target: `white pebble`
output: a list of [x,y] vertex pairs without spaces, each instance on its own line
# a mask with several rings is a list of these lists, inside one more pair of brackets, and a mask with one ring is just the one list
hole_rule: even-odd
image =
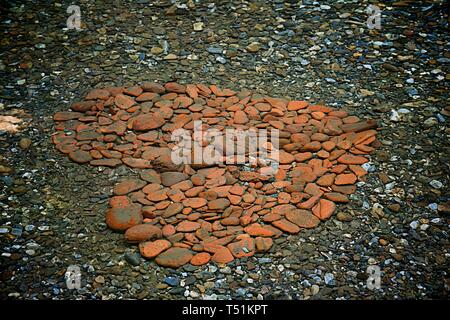
[[410,223],[410,227],[413,229],[416,229],[418,226],[418,222],[417,221],[413,221]]
[[436,180],[432,180],[430,183],[430,185],[434,188],[439,189],[443,187],[443,185],[440,181]]

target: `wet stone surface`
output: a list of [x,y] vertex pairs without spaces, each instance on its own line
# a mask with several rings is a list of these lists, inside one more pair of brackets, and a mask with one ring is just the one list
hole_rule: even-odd
[[[369,30],[365,24],[368,1],[348,2],[323,1],[316,3],[217,1],[213,4],[187,1],[180,7],[161,2],[139,4],[131,0],[116,6],[90,1],[81,3],[81,31],[66,28],[68,1],[38,5],[8,1],[1,4],[1,24],[5,34],[0,43],[3,54],[0,59],[0,297],[12,299],[116,299],[120,298],[155,299],[325,299],[442,298],[448,296],[448,216],[449,212],[448,167],[448,55],[448,14],[443,1],[416,2],[398,1],[382,6],[381,30]],[[95,88],[129,87],[152,83],[212,84],[238,92],[248,90],[253,94],[291,101],[297,99],[343,111],[364,121],[375,119],[380,127],[376,136],[380,143],[367,162],[359,165],[369,174],[355,181],[356,191],[345,194],[349,202],[338,202],[342,190],[321,199],[337,203],[333,216],[312,228],[303,228],[296,234],[286,234],[273,224],[295,231],[295,222],[314,226],[318,221],[293,213],[290,219],[259,222],[273,227],[273,236],[252,236],[254,243],[245,238],[233,241],[232,251],[254,246],[255,253],[249,257],[243,249],[238,259],[230,251],[202,252],[171,245],[181,243],[176,226],[157,229],[142,230],[124,235],[124,231],[113,232],[104,221],[116,186],[126,180],[144,181],[145,185],[124,195],[136,203],[142,194],[159,199],[165,196],[146,186],[153,184],[169,188],[161,183],[162,162],[156,176],[135,167],[148,165],[147,161],[123,160],[128,148],[113,150],[106,156],[81,147],[108,135],[108,139],[126,136],[128,120],[93,119],[85,113],[93,105],[81,104],[70,114],[62,113],[59,121],[76,123],[83,114],[85,125],[96,123],[112,132],[78,132],[70,138],[76,145],[62,144],[56,149],[51,137],[62,132],[54,120],[55,113],[66,112]],[[190,262],[173,269],[177,261],[164,256],[158,261],[141,257],[138,242],[149,234],[157,237],[145,241],[168,240],[181,262],[189,256]],[[189,205],[205,207],[200,194],[208,179],[186,173],[193,185],[181,192],[191,194]],[[64,276],[69,266],[78,266],[81,273],[81,289],[68,289]],[[149,144],[160,138],[149,131],[160,130],[161,117],[153,117],[139,140]],[[134,90],[117,98],[117,104],[127,109],[131,96],[140,105],[151,101],[155,95],[136,96]],[[381,271],[381,287],[375,290],[367,288],[368,266],[378,266]],[[258,194],[247,194],[236,186],[225,199],[232,201],[256,202]],[[164,211],[164,220],[184,215],[185,203],[182,208],[162,205],[149,212]],[[254,120],[243,110],[228,110],[234,123],[245,125]],[[233,217],[226,217],[224,229],[242,227]],[[279,192],[272,202],[289,200],[288,195]],[[320,178],[325,187],[333,178],[324,174]],[[99,91],[93,101],[102,100],[107,93]],[[207,193],[208,201],[224,198]],[[162,94],[147,86],[143,92]],[[343,176],[341,181],[354,181],[351,176]],[[163,242],[149,248],[165,248]],[[142,205],[133,211],[146,212]],[[249,232],[262,232],[253,226]],[[183,228],[197,228],[194,223]]]

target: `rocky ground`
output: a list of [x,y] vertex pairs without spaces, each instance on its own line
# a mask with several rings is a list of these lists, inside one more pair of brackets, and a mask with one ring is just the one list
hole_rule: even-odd
[[[427,299],[446,298],[448,294],[448,215],[449,211],[448,128],[448,15],[443,1],[399,1],[380,4],[373,1],[269,2],[217,1],[213,4],[202,1],[181,3],[176,6],[164,1],[115,1],[107,5],[100,1],[80,1],[82,30],[66,30],[68,0],[51,4],[47,1],[2,3],[1,76],[0,115],[23,120],[13,125],[11,118],[0,117],[0,213],[0,291],[2,299],[230,299]],[[112,232],[105,224],[105,214],[113,185],[134,173],[128,168],[102,169],[73,163],[56,150],[49,137],[54,131],[53,114],[66,110],[94,87],[128,86],[145,81],[192,83],[211,83],[236,90],[247,89],[272,96],[326,104],[366,119],[377,119],[382,129],[377,135],[382,145],[372,155],[366,182],[360,182],[349,203],[338,206],[337,214],[314,229],[304,230],[297,235],[279,238],[270,253],[237,260],[226,266],[210,264],[196,268],[188,264],[177,270],[167,269],[139,257],[137,247],[126,243],[122,234]],[[81,268],[81,290],[67,290],[64,274],[71,264]],[[378,5],[382,11],[381,30],[368,30],[366,8],[369,4]],[[369,265],[380,266],[381,288],[371,291],[367,286],[367,269]]]

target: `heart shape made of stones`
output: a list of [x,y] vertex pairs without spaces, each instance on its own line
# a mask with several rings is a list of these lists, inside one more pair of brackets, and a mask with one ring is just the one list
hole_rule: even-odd
[[[380,144],[376,138],[377,121],[364,120],[324,105],[310,105],[307,101],[278,99],[244,90],[239,92],[210,85],[147,82],[135,87],[111,87],[91,90],[82,101],[72,104],[71,111],[57,112],[54,116],[56,133],[51,137],[58,150],[77,163],[95,166],[115,167],[123,165],[139,170],[140,177],[127,179],[115,185],[106,216],[106,223],[111,229],[125,233],[125,239],[131,243],[137,243],[142,256],[166,267],[176,268],[188,263],[198,266],[212,262],[225,264],[237,259],[269,251],[273,245],[273,239],[288,234],[296,234],[307,228],[313,228],[336,212],[336,204],[349,202],[348,195],[356,191],[355,183],[367,173],[362,165],[370,160],[366,157]],[[278,132],[277,170],[267,173],[267,164],[249,161],[253,155],[247,147],[242,153],[244,164],[225,162],[236,155],[220,149],[221,163],[175,163],[171,156],[176,145],[171,134],[181,129],[193,138],[192,142],[206,147],[210,141],[203,137],[195,138],[196,122],[205,130],[215,129],[219,133],[229,129]],[[275,148],[270,140],[267,148]]]

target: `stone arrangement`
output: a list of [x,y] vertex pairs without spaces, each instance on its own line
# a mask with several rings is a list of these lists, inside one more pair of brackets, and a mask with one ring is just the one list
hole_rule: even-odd
[[[305,101],[287,101],[245,91],[237,92],[212,85],[193,84],[183,85],[171,82],[166,84],[148,83],[133,87],[114,87],[91,90],[83,101],[71,105],[72,111],[57,112],[54,117],[56,131],[52,138],[56,148],[76,163],[110,167],[125,165],[139,170],[140,178],[121,181],[114,188],[106,218],[107,226],[116,231],[125,232],[126,241],[139,244],[140,255],[148,259],[154,259],[160,266],[176,268],[188,263],[198,266],[212,261],[224,265],[236,259],[269,251],[273,244],[273,239],[288,234],[296,234],[305,228],[314,228],[323,220],[327,219],[336,211],[336,203],[349,202],[348,195],[355,192],[355,183],[367,173],[361,165],[368,162],[367,156],[379,143],[376,139],[376,121],[364,121],[341,110],[335,110],[325,105],[310,105]],[[200,120],[204,129],[213,128],[223,131],[228,128],[279,130],[279,170],[273,175],[262,174],[259,167],[223,164],[212,166],[174,164],[170,158],[174,143],[171,139],[171,133],[180,128],[193,132],[195,120]]]

